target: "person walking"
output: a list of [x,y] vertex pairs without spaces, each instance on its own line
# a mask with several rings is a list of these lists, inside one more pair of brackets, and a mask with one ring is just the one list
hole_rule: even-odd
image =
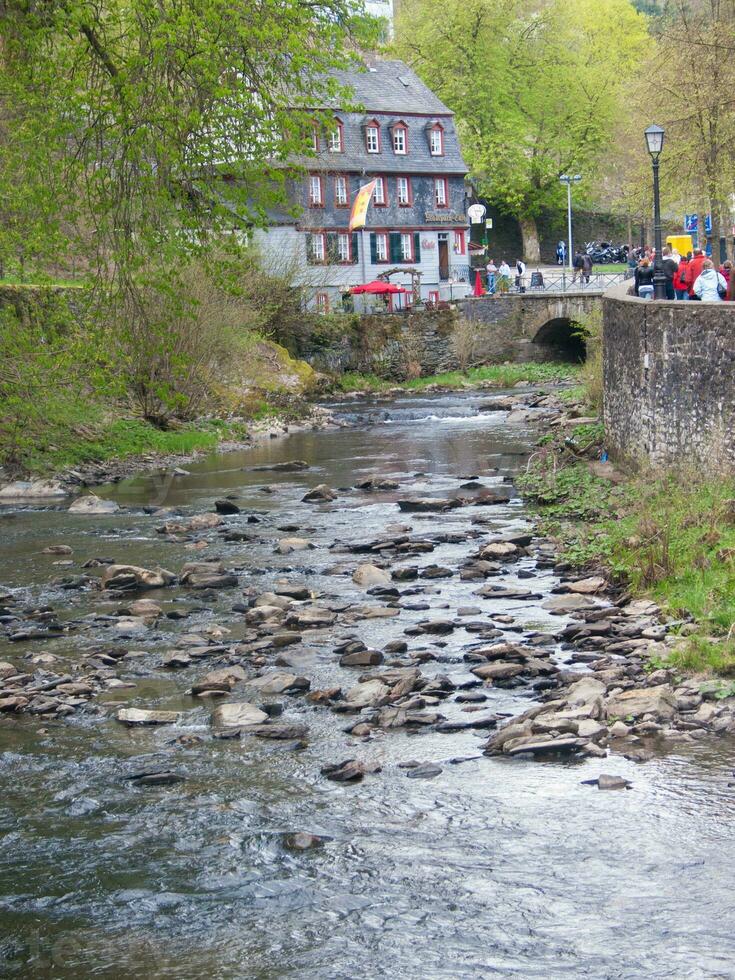
[[522,259],[518,258],[516,262],[516,275],[515,284],[518,291],[523,293],[525,290],[523,280],[526,270],[526,266]]
[[695,248],[687,270],[687,282],[689,299],[695,298],[694,287],[695,282],[701,274],[706,257],[701,248]]
[[732,276],[733,270],[733,264],[731,260],[726,260],[720,267],[719,271],[723,276],[728,284],[729,285],[730,280]]
[[493,259],[491,257],[486,267],[487,273],[487,293],[492,296],[495,295],[496,289],[496,279],[498,271]]
[[557,264],[561,266],[565,265],[566,255],[566,244],[564,240],[560,240],[557,246],[556,251]]
[[582,257],[583,264],[582,269],[585,283],[588,284],[590,283],[590,275],[592,271],[593,263],[592,257],[585,253]]
[[728,291],[724,276],[715,269],[714,264],[710,259],[705,259],[701,273],[693,284],[693,290],[696,296],[703,302],[720,302],[724,300]]
[[687,257],[682,257],[678,265],[672,281],[676,300],[688,300],[687,272],[689,261]]
[[511,279],[511,270],[505,259],[503,259],[498,269],[500,293],[506,293],[509,291]]
[[641,298],[649,300],[653,298],[654,291],[653,280],[653,269],[648,258],[644,256],[636,268],[634,282],[635,295]]
[[665,298],[673,301],[676,297],[675,293],[674,278],[678,269],[678,265],[672,254],[672,250],[669,246],[665,246],[662,251],[662,267],[666,280],[666,294]]
[[584,259],[580,249],[576,247],[574,258],[572,263],[573,271],[572,284],[576,284],[578,274],[582,280],[583,279]]

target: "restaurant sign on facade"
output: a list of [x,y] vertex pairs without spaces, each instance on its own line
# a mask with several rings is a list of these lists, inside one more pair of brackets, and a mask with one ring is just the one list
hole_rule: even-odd
[[425,211],[425,224],[434,224],[438,223],[445,224],[457,224],[464,225],[466,222],[466,216],[456,211],[440,210],[442,211]]

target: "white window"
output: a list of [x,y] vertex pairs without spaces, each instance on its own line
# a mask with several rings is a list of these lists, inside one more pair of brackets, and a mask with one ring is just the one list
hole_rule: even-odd
[[335,202],[337,206],[347,206],[347,178],[344,176],[337,176],[335,179]]
[[337,237],[337,254],[339,262],[350,262],[350,240],[348,234],[340,233]]
[[380,145],[379,130],[377,126],[368,126],[366,129],[366,147],[368,153],[380,153]]
[[329,134],[329,151],[335,153],[341,153],[343,150],[343,130],[341,124],[337,124],[336,128]]
[[410,188],[409,179],[406,177],[397,177],[397,186],[398,204],[403,206],[410,204]]
[[324,262],[326,255],[326,250],[325,235],[317,233],[319,234],[313,234],[311,240],[311,257],[313,262]]
[[323,204],[322,185],[322,180],[320,176],[316,175],[312,175],[309,179],[309,202],[310,206],[320,206]]
[[447,186],[445,178],[435,178],[434,184],[435,196],[435,203],[437,207],[445,207],[447,204]]
[[378,262],[384,262],[388,261],[388,237],[385,233],[376,235],[376,257]]
[[319,313],[329,313],[329,298],[327,293],[320,292],[316,294],[315,300],[316,308]]
[[385,183],[383,177],[377,177],[375,189],[373,197],[374,204],[379,205],[383,205],[386,203],[385,190]]
[[405,155],[407,151],[406,129],[402,126],[398,126],[393,129],[393,145],[394,153],[398,155]]
[[437,155],[435,156],[443,155],[443,134],[441,129],[435,128],[430,131],[430,149],[431,155]]
[[413,257],[413,236],[410,232],[405,234],[401,234],[401,256],[403,261],[412,261]]
[[465,254],[465,233],[462,231],[455,231],[454,236],[454,250],[455,254]]
[[315,153],[319,153],[319,137],[318,128],[314,124],[312,132],[312,149]]

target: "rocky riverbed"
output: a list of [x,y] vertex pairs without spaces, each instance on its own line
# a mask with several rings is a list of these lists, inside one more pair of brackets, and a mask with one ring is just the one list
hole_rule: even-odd
[[[512,483],[539,426],[566,425],[563,407],[552,390],[497,394],[436,396],[361,404],[348,429],[302,434],[243,453],[214,457],[175,478],[165,471],[62,502],[15,501],[0,516],[6,546],[0,569],[0,734],[6,746],[0,777],[22,782],[57,819],[49,834],[27,827],[35,808],[14,788],[4,814],[6,830],[33,838],[34,861],[49,853],[49,839],[74,822],[109,827],[116,866],[133,841],[127,827],[116,850],[114,825],[131,811],[138,836],[148,815],[155,827],[147,836],[160,876],[165,852],[190,855],[203,888],[211,873],[179,835],[195,821],[194,839],[209,853],[216,838],[247,840],[233,826],[266,812],[281,854],[344,852],[344,829],[365,806],[379,845],[390,851],[391,805],[425,834],[438,813],[421,785],[451,789],[453,819],[477,805],[477,786],[527,787],[529,765],[539,769],[532,782],[545,797],[561,777],[583,812],[595,790],[631,790],[624,798],[649,797],[642,772],[667,772],[665,760],[716,749],[724,792],[735,727],[732,702],[648,665],[672,640],[656,606],[612,592],[601,576],[573,576],[558,567],[553,545],[537,536]],[[216,963],[222,976],[260,975],[217,953],[218,912],[203,911],[203,964],[181,973],[181,958],[150,946],[151,976],[204,976]],[[348,944],[333,967],[297,939],[296,976],[384,975],[365,966],[367,951],[347,927]],[[73,900],[40,915],[53,936],[72,914],[94,925],[94,951],[106,929],[92,909],[88,881]],[[39,915],[41,897],[19,880],[4,905],[26,948],[28,915]],[[129,917],[142,944],[160,910],[145,924],[118,886],[105,894],[115,933]],[[524,954],[515,939],[506,954],[495,953],[514,977],[549,972],[545,954]],[[466,953],[443,973],[431,948],[422,976],[477,976]],[[588,953],[561,951],[556,975],[616,975],[575,969]],[[401,878],[406,895],[388,897],[418,923],[432,903],[412,903],[408,879]],[[274,857],[283,886],[306,887],[288,858]],[[146,896],[160,894],[137,856],[132,860]],[[59,975],[69,976],[95,956],[89,950],[66,961]],[[623,825],[640,820],[639,804],[614,805]],[[401,976],[413,976],[410,949],[400,944]],[[336,821],[329,818],[331,786],[341,785]],[[261,908],[263,894],[247,899],[237,918]],[[290,906],[279,886],[278,917],[283,922]],[[273,976],[290,975],[289,957],[282,956]],[[169,882],[161,891],[181,894],[181,883]],[[574,945],[566,922],[558,932]]]

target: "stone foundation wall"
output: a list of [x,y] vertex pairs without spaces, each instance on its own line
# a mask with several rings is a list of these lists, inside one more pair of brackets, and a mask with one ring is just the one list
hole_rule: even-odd
[[735,468],[735,303],[651,302],[628,296],[626,286],[612,289],[603,298],[604,417],[609,451],[614,458],[659,466],[697,465],[713,469]]

